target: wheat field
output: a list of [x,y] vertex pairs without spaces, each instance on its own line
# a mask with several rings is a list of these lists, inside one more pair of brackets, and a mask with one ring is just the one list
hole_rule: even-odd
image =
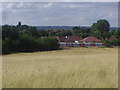
[[2,87],[5,88],[117,88],[118,86],[118,49],[116,48],[68,48],[64,50],[52,51],[43,52],[27,53],[20,53],[7,55],[3,55],[2,58],[2,63],[3,67],[2,72],[2,79],[3,79],[2,83]]

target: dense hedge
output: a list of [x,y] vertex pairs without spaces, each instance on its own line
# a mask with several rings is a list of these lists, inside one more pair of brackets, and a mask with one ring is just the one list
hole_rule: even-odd
[[[38,31],[36,27],[25,25],[21,25],[20,22],[17,26],[5,25],[2,26],[2,31],[1,29],[2,33],[2,53],[5,54],[15,52],[27,52],[42,51],[55,50],[59,49],[60,46],[57,39],[53,38],[48,38],[51,36],[65,36],[70,35],[70,36],[75,34],[75,36],[78,35],[82,35],[80,36],[86,37],[90,35],[90,31],[89,29],[87,30],[81,29],[83,28],[77,28],[79,27],[74,28],[72,32],[71,31],[61,30],[56,31],[52,30],[48,31],[50,30],[42,30]],[[106,40],[102,42],[106,45],[105,46],[109,47],[116,46],[120,46],[120,42],[119,40],[109,41],[111,40]],[[111,36],[115,36],[113,37],[119,38],[120,32],[120,30],[116,31],[109,32],[110,37]],[[83,34],[84,32],[84,36]],[[0,38],[1,40],[1,36]],[[1,51],[1,47],[0,49]]]
[[46,51],[59,49],[59,44],[57,39],[51,38],[43,38],[39,39],[29,38],[21,38],[17,40],[3,40],[2,47],[2,53],[4,54],[8,54],[14,52],[27,52],[42,51]]
[[43,38],[38,35],[38,32],[35,27],[27,26],[28,25],[16,26],[15,26],[6,25],[2,26],[2,52],[3,54],[7,54],[15,52],[27,52],[42,51],[55,50],[59,49],[59,45],[60,46],[57,39],[53,38],[45,37]]

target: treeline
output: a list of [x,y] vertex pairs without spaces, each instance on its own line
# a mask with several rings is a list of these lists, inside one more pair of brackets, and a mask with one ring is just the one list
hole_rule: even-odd
[[93,25],[91,27],[91,35],[96,37],[102,40],[102,41],[107,47],[120,46],[120,36],[119,38],[120,34],[120,30],[110,30],[110,25],[108,21],[103,19],[104,20],[99,20],[95,23],[93,23]]
[[2,54],[6,54],[16,52],[27,52],[42,51],[56,50],[59,49],[59,45],[60,46],[57,39],[53,38],[42,38],[38,36],[38,32],[36,28],[34,27],[29,26],[25,25],[21,25],[19,21],[19,24],[17,26],[3,25],[2,28]]
[[2,53],[4,54],[14,52],[26,52],[41,51],[54,50],[59,49],[59,45],[60,46],[57,39],[52,37],[61,36],[82,36],[84,38],[90,36],[94,36],[100,39],[104,42],[106,46],[116,46],[120,45],[120,37],[119,39],[120,34],[120,30],[110,30],[110,25],[108,21],[103,19],[104,20],[99,20],[95,23],[89,28],[84,28],[79,26],[77,27],[73,27],[73,29],[71,30],[63,30],[65,29],[59,30],[37,30],[37,28],[32,26],[25,25],[21,25],[21,22],[17,23],[19,24],[15,26],[13,25],[3,25],[2,28]]
[[96,23],[92,23],[94,24],[89,28],[86,28],[78,26],[79,27],[73,27],[73,29],[71,30],[63,30],[65,29],[59,30],[39,30],[38,35],[39,33],[39,36],[43,37],[43,36],[47,37],[51,36],[49,37],[54,36],[83,36],[81,37],[85,38],[89,36],[93,36],[97,38],[102,40],[103,44],[104,42],[107,47],[116,46],[120,46],[120,36],[119,38],[120,34],[120,30],[110,30],[110,25],[108,21],[104,19],[100,20],[99,19]]
[[93,24],[91,27],[87,28],[78,26],[72,28],[74,29],[70,30],[63,30],[65,29],[59,30],[38,30],[38,36],[43,37],[43,36],[47,37],[51,36],[49,37],[54,36],[82,36],[84,38],[90,36],[95,36],[95,37],[100,39],[104,41],[104,40],[108,40],[112,37],[116,37],[114,38],[119,39],[120,31],[120,30],[110,30],[110,25],[108,21],[103,19],[102,20],[98,20],[95,24],[94,22]]

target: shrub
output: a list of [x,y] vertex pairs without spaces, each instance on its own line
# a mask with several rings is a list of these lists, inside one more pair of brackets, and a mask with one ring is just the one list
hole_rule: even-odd
[[3,45],[3,48],[2,53],[5,54],[11,53],[14,52],[29,52],[40,51],[44,51],[55,50],[59,49],[59,45],[60,46],[57,40],[58,39],[50,38],[42,38],[38,39],[30,37],[26,37],[28,36],[24,37],[21,37],[21,38],[17,40],[13,40],[9,39],[7,40],[3,40],[2,47]]
[[120,46],[120,41],[118,40],[106,40],[102,42],[106,44],[104,45],[108,47],[116,46]]

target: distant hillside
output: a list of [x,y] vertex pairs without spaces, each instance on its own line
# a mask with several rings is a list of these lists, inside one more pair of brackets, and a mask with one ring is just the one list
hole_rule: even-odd
[[[39,30],[49,30],[53,29],[56,30],[63,29],[68,30],[72,30],[73,27],[76,27],[74,26],[34,26]],[[110,27],[110,30],[118,30],[118,27]],[[81,26],[79,27],[86,28],[91,28],[87,26],[86,27],[84,26]]]

